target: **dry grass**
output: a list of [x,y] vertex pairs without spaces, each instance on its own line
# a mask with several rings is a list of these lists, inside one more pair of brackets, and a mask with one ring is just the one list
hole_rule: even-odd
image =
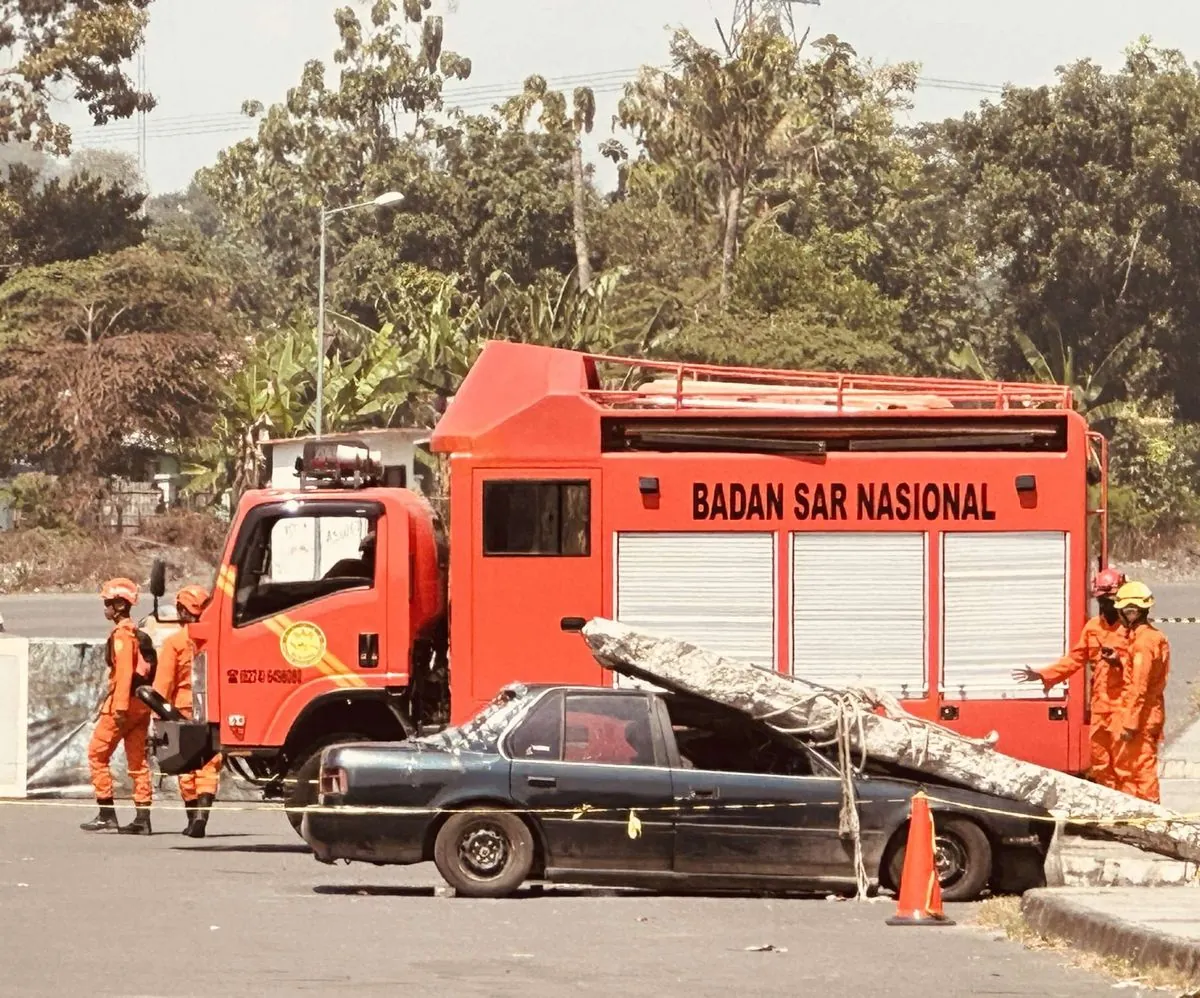
[[1140,967],[1123,958],[1100,955],[1079,950],[1073,943],[1061,938],[1045,936],[1033,930],[1025,921],[1021,914],[1019,897],[999,897],[986,900],[978,905],[975,913],[974,924],[981,928],[997,932],[1031,949],[1052,952],[1073,966],[1111,979],[1117,982],[1136,982],[1144,989],[1154,989],[1178,995],[1197,995],[1200,982],[1188,979],[1178,973],[1155,967]]
[[142,537],[173,547],[193,551],[209,563],[216,564],[223,550],[228,524],[207,513],[182,510],[171,510],[144,520],[139,532]]
[[36,529],[0,532],[0,593],[19,593],[93,591],[106,579],[116,576],[129,577],[142,584],[147,582],[152,561],[160,557],[167,562],[169,579],[180,582],[193,581],[206,583],[211,579],[212,563],[190,549],[149,543],[115,535]]

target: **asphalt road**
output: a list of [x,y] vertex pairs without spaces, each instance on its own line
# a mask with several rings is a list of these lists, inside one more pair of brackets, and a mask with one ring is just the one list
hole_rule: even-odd
[[[110,626],[104,619],[102,604],[97,594],[40,594],[0,596],[0,614],[3,618],[6,632],[29,637],[51,637],[96,639],[106,637]],[[135,616],[139,618],[152,610],[152,599],[144,594],[136,609]]]
[[[831,902],[821,899],[686,898],[554,888],[501,902],[433,896],[438,879],[431,866],[406,869],[319,865],[306,853],[279,812],[216,813],[203,842],[179,837],[180,813],[155,812],[156,835],[146,839],[80,832],[76,825],[91,815],[91,806],[59,803],[1,804],[0,825],[0,996],[94,995],[133,998],[332,996],[437,995],[560,998],[563,994],[709,998],[743,994],[906,997],[994,995],[1079,997],[1110,994],[1113,984],[970,926],[973,906],[948,906],[954,927],[902,928],[886,926],[894,902]],[[751,952],[748,948],[770,944],[777,952]]]
[[[89,594],[0,596],[0,611],[8,632],[27,636],[50,637],[101,638],[108,632],[99,599]],[[1172,646],[1172,671],[1167,690],[1167,719],[1166,734],[1168,743],[1197,711],[1192,694],[1200,692],[1200,624],[1162,624]],[[1156,613],[1161,616],[1200,616],[1200,583],[1157,584],[1149,578],[1156,595]],[[138,617],[151,611],[151,600],[144,596],[137,609]],[[1019,612],[1019,607],[1014,603],[1013,612]]]

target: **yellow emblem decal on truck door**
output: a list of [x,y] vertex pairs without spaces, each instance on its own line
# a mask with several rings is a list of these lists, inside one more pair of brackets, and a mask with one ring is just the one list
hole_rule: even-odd
[[297,668],[312,667],[321,662],[325,654],[327,646],[326,638],[322,630],[316,624],[301,621],[292,624],[285,629],[280,637],[280,645],[282,656],[287,663]]

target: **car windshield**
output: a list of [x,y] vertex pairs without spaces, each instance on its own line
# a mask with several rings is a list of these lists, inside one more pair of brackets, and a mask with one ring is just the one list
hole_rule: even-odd
[[445,748],[472,751],[485,751],[494,747],[496,741],[514,717],[529,701],[530,691],[522,684],[512,684],[502,689],[490,703],[461,726],[447,728],[440,732],[426,737],[420,740],[437,744]]

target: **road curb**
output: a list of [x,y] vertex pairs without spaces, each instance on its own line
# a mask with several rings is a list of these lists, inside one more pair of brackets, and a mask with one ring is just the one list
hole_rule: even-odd
[[1027,891],[1021,902],[1022,916],[1030,928],[1043,935],[1059,937],[1081,948],[1100,955],[1122,957],[1141,967],[1152,966],[1175,971],[1200,982],[1200,942],[1120,918],[1095,909],[1060,888],[1043,888]]
[[1160,768],[1160,779],[1196,780],[1200,780],[1200,760],[1178,759],[1173,758],[1164,760]]
[[1200,779],[1200,718],[1191,721],[1161,752],[1160,777],[1164,779],[1174,779],[1189,780]]

